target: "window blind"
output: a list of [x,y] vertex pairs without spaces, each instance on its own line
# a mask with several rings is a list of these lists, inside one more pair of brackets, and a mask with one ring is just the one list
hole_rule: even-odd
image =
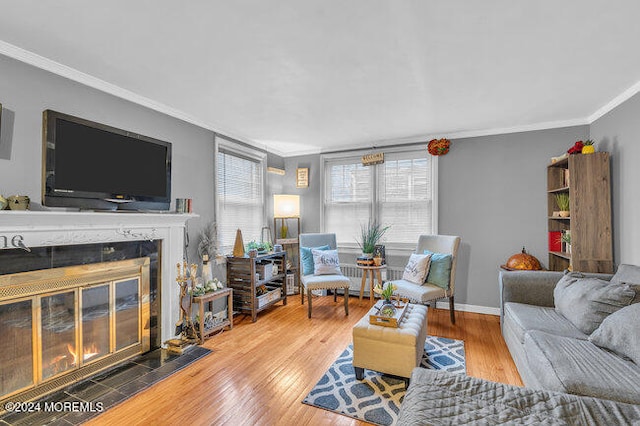
[[378,222],[390,226],[386,239],[390,242],[401,243],[417,243],[417,235],[433,233],[433,219],[432,204],[433,198],[430,157],[425,153],[420,157],[416,157],[416,152],[410,153],[391,153],[385,156],[385,163],[378,166],[377,198],[378,202],[377,210]]
[[371,213],[371,189],[372,177],[370,168],[362,166],[359,158],[349,159],[327,162],[325,170],[325,230],[335,233],[338,244],[353,244],[360,230],[360,223],[366,223]]
[[424,149],[418,150],[385,153],[385,163],[366,167],[361,165],[361,157],[332,158],[325,160],[324,215],[324,231],[336,233],[338,245],[354,245],[359,237],[361,225],[371,220],[390,227],[385,236],[384,243],[388,245],[405,243],[416,244],[418,235],[436,232],[434,221],[434,186],[432,157]]
[[244,243],[254,240],[260,241],[264,213],[263,180],[262,163],[256,160],[246,158],[225,150],[219,150],[218,155],[217,184],[219,211],[218,229],[220,242],[223,253],[228,253],[232,252],[237,229],[241,229]]

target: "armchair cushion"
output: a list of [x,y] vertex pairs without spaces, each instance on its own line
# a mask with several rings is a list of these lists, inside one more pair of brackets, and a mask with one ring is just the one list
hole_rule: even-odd
[[416,284],[420,285],[424,283],[428,272],[431,258],[431,255],[419,254],[411,254],[408,262],[404,270],[402,279]]
[[[314,262],[312,252],[313,247],[300,247],[300,258],[302,266],[302,275],[308,275],[314,273]],[[320,250],[328,250],[330,249],[329,245],[323,245],[318,247],[314,247],[315,249]]]
[[424,254],[431,255],[431,259],[428,274],[426,280],[427,283],[435,285],[445,289],[449,288],[452,262],[452,254],[436,253],[424,249]]
[[395,280],[391,282],[397,287],[395,288],[394,295],[407,298],[414,302],[425,304],[430,301],[440,298],[447,297],[446,290],[434,285],[428,283],[421,285],[402,279],[403,280]]
[[314,268],[314,275],[337,275],[341,274],[339,263],[339,259],[337,250],[324,250],[312,249],[311,251],[313,256]]

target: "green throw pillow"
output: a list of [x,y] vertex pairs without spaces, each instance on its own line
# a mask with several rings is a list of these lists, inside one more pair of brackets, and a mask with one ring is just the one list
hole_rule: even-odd
[[315,271],[314,266],[314,262],[312,253],[311,249],[324,250],[330,250],[330,248],[327,244],[323,246],[315,247],[300,247],[300,256],[302,268],[302,275],[307,275],[314,274]]
[[424,254],[431,254],[431,263],[426,282],[440,287],[446,289],[449,287],[451,269],[452,265],[452,254],[434,253],[428,250],[424,250]]

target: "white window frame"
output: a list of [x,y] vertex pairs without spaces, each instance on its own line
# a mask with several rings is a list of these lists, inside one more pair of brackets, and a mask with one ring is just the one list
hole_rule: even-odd
[[[322,232],[330,232],[325,227],[327,188],[326,173],[327,162],[338,160],[348,160],[353,159],[353,163],[359,163],[362,156],[373,152],[396,153],[403,153],[410,152],[423,153],[427,156],[429,156],[426,145],[413,145],[404,147],[392,147],[376,149],[372,150],[368,149],[340,153],[322,154],[320,160],[321,168],[320,172],[321,188],[321,205],[320,214],[321,228]],[[438,231],[438,156],[431,156],[431,190],[433,195],[432,204],[432,232],[437,235]],[[371,187],[370,218],[379,218],[378,187],[377,170],[371,173]],[[416,233],[416,241],[412,243],[385,243],[385,248],[388,254],[391,249],[391,254],[404,254],[414,251],[417,243],[418,235]],[[354,238],[353,243],[339,244],[339,249],[346,253],[359,253],[360,249]],[[387,232],[393,232],[392,228]],[[368,167],[379,167],[379,165]]]
[[[262,193],[262,227],[266,226],[267,220],[267,153],[252,148],[221,135],[217,134],[214,137],[214,195],[214,215],[216,223],[220,223],[221,219],[220,203],[218,195],[219,191],[218,172],[218,155],[220,151],[224,151],[261,163]],[[249,241],[245,235],[243,237],[245,245]],[[222,247],[222,242],[218,240],[218,247]]]

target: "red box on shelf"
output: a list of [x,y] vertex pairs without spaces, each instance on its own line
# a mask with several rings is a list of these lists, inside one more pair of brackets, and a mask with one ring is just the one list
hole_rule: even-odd
[[547,234],[549,234],[549,251],[555,252],[559,252],[562,251],[562,245],[561,238],[562,232],[560,231],[551,231]]

